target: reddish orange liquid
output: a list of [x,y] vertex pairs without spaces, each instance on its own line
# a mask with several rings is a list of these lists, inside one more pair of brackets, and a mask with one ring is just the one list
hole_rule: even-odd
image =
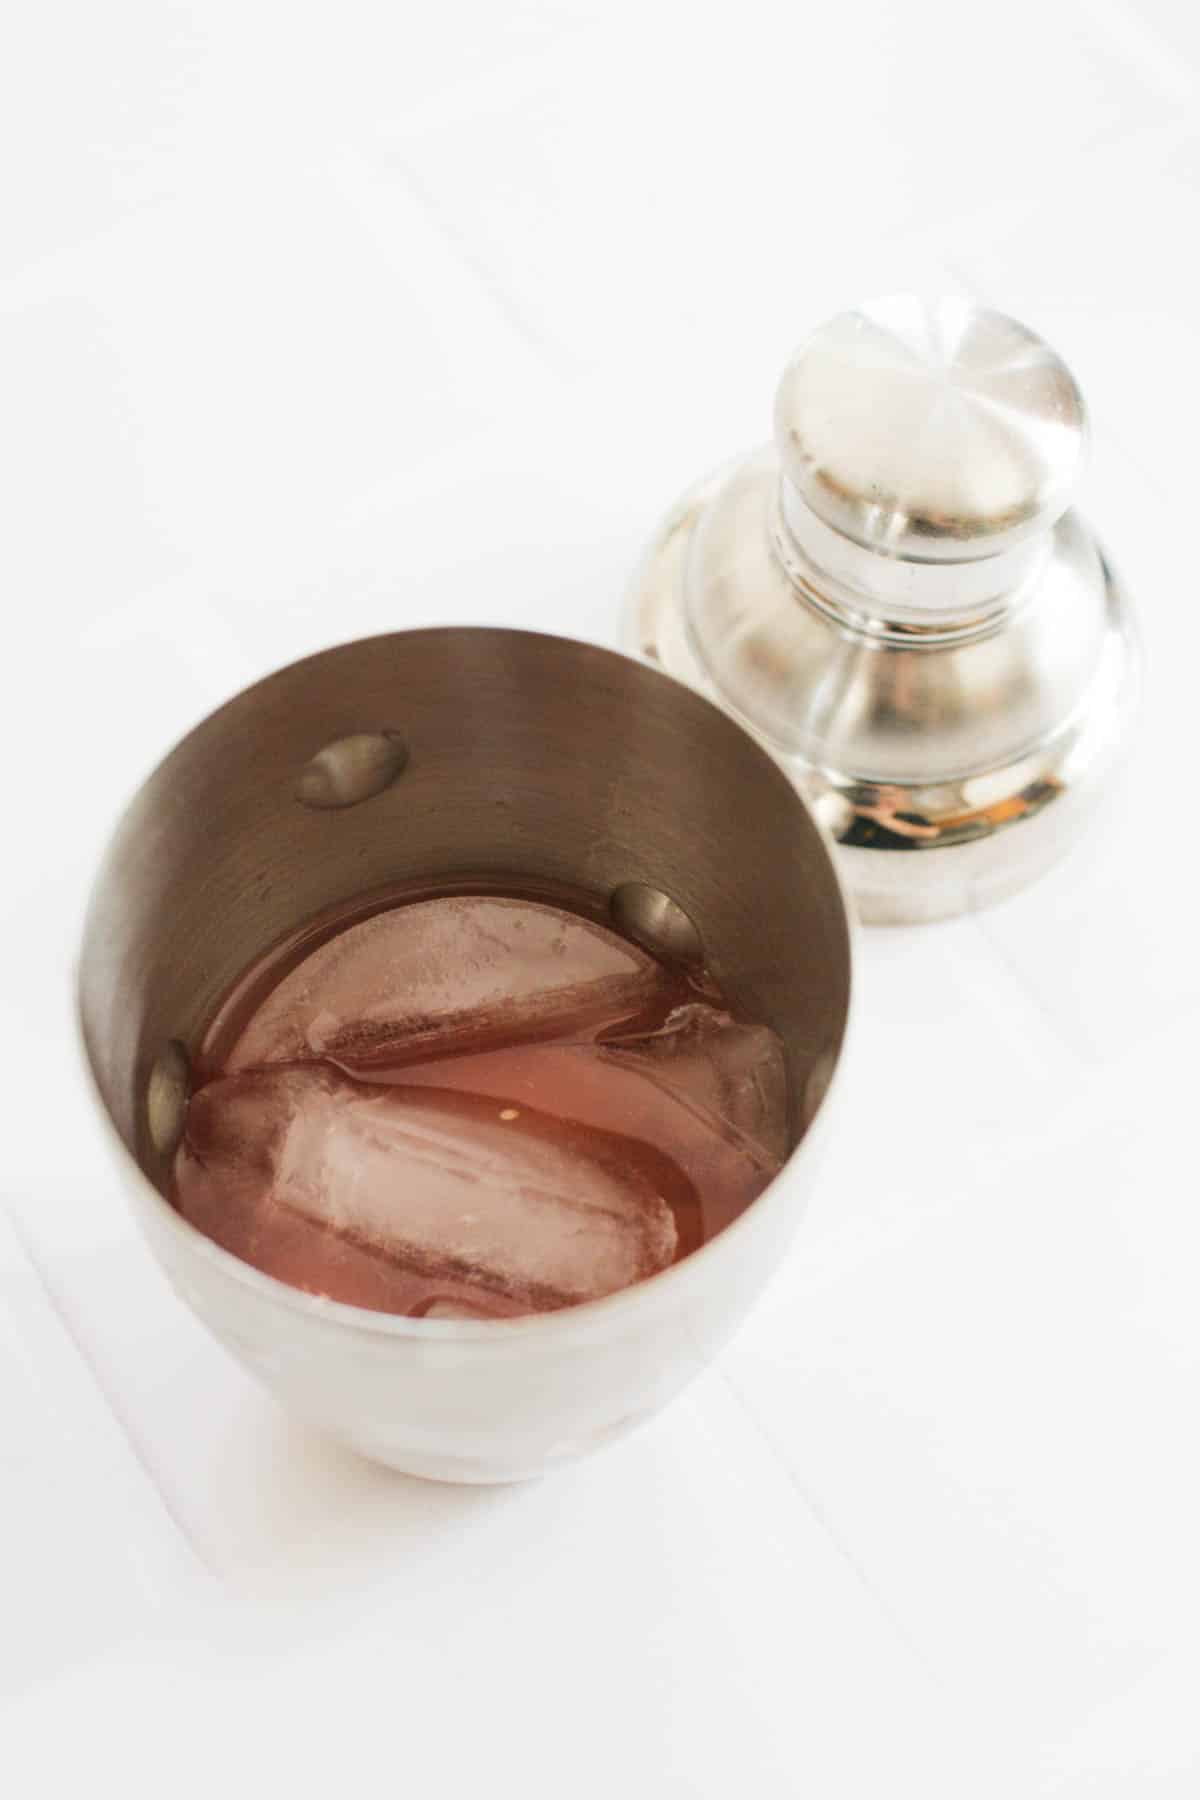
[[741,1214],[777,1171],[788,1144],[782,1052],[772,1033],[731,1016],[708,973],[656,962],[575,905],[478,893],[420,897],[326,919],[248,970],[219,1009],[199,1057],[200,1077],[175,1165],[174,1201],[182,1213],[230,1252],[294,1286],[350,1304],[417,1316],[507,1317],[602,1297],[682,1259]]

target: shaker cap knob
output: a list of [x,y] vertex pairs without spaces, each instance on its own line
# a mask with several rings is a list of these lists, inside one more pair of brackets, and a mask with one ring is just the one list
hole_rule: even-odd
[[964,299],[901,296],[873,302],[835,316],[804,341],[785,371],[776,394],[775,433],[785,481],[820,521],[855,544],[886,558],[953,563],[994,556],[1047,530],[1067,508],[1079,473],[1088,434],[1082,394],[1066,365],[1046,343],[1018,321]]

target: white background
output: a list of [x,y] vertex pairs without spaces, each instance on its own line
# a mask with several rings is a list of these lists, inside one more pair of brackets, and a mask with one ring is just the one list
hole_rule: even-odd
[[[1200,1583],[1197,828],[1191,810],[1200,625],[1194,545],[1200,376],[1200,13],[1170,0],[861,0],[854,6],[652,0],[346,0],[334,5],[58,0],[9,8],[0,55],[0,566],[7,619],[3,671],[3,1156],[0,1162],[0,1788],[17,1798],[76,1794],[103,1772],[128,1795],[356,1791],[460,1796],[1049,1796],[1161,1800],[1200,1793]],[[788,1266],[722,1362],[658,1422],[590,1463],[528,1488],[456,1492],[377,1472],[285,1420],[171,1298],[125,1215],[75,1066],[68,987],[82,891],[119,804],[173,737],[248,679],[331,640],[436,621],[520,623],[613,642],[626,575],[659,513],[697,472],[767,434],[773,379],[794,340],[838,303],[908,285],[970,291],[1023,316],[1067,355],[1092,400],[1097,444],[1084,501],[1138,600],[1149,650],[1147,714],[1125,780],[1088,847],[1031,893],[976,920],[863,937],[860,1029],[824,1183]]]

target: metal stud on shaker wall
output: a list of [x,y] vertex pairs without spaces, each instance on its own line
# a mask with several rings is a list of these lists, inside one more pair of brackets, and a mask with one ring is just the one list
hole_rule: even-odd
[[1097,542],[1070,505],[1087,445],[1085,406],[1072,375],[1054,351],[1018,321],[963,300],[896,297],[838,315],[805,340],[777,388],[774,443],[698,482],[667,518],[635,579],[628,624],[630,647],[723,703],[781,759],[833,835],[861,916],[872,922],[930,921],[990,903],[1030,882],[1070,845],[1103,795],[1138,694],[1138,652],[1127,602]]

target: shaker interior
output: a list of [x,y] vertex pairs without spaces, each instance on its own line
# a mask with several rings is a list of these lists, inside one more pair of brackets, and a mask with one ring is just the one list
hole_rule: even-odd
[[757,745],[714,706],[661,674],[605,650],[533,633],[450,629],[397,634],[344,645],[283,669],[239,695],[192,731],[151,775],[119,825],[93,892],[81,957],[80,996],[86,1050],[103,1100],[125,1145],[160,1188],[168,1169],[172,1134],[163,1119],[182,1051],[193,1050],[224,992],[269,947],[323,911],[399,883],[487,878],[518,891],[530,879],[587,891],[601,905],[624,884],[642,884],[674,900],[698,930],[706,958],[739,1010],[772,1026],[785,1044],[791,1081],[793,1145],[818,1106],[840,1049],[849,1000],[850,954],[845,904],[824,841],[793,786]]

